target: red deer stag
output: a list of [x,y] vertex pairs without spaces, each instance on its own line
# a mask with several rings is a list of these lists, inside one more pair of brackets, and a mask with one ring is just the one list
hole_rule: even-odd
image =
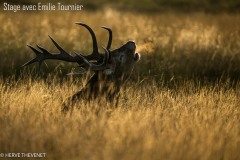
[[71,62],[75,62],[84,70],[77,73],[70,73],[73,74],[83,74],[91,70],[93,73],[91,77],[88,81],[85,87],[67,99],[64,103],[63,111],[69,110],[69,105],[75,102],[80,98],[84,98],[88,99],[95,98],[99,97],[101,95],[105,95],[113,103],[114,98],[118,98],[120,87],[126,80],[130,75],[133,69],[135,63],[140,60],[140,53],[135,53],[136,47],[135,42],[129,41],[120,47],[114,50],[110,50],[112,42],[112,30],[104,26],[100,27],[108,31],[109,35],[108,43],[106,48],[103,47],[105,53],[103,54],[99,53],[98,48],[96,37],[92,29],[87,25],[81,22],[76,22],[76,24],[80,25],[86,28],[90,32],[93,43],[93,52],[89,55],[85,55],[77,53],[73,56],[66,52],[53,38],[49,36],[54,45],[56,46],[60,53],[51,53],[38,45],[36,45],[39,50],[35,49],[33,46],[28,45],[33,51],[37,56],[31,60],[23,65],[24,66],[30,65],[35,62],[39,62],[38,71],[38,75],[40,72],[41,65],[44,60],[53,59]]

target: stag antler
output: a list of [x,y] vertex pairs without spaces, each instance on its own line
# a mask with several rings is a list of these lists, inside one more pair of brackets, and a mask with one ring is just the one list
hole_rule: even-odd
[[[50,36],[49,37],[53,43],[60,52],[61,53],[53,54],[51,53],[44,48],[37,45],[38,50],[31,46],[32,45],[26,45],[30,48],[31,48],[36,55],[36,57],[21,66],[23,67],[29,65],[35,62],[39,62],[38,70],[38,74],[40,73],[41,65],[43,61],[49,59],[53,59],[71,62],[75,62],[79,64],[80,66],[86,70],[96,71],[99,70],[104,70],[106,66],[107,62],[109,58],[109,50],[111,46],[112,40],[112,33],[111,29],[104,26],[102,28],[106,29],[109,33],[109,38],[107,48],[102,47],[105,51],[104,55],[99,53],[98,50],[98,46],[97,42],[96,37],[92,29],[87,25],[81,22],[74,23],[85,27],[90,33],[92,38],[93,44],[93,50],[91,54],[86,56],[79,53],[78,54],[77,52],[75,56],[73,56],[68,53]],[[97,61],[96,64],[90,62],[93,61]]]
[[110,50],[112,42],[112,30],[109,28],[105,26],[101,26],[101,28],[106,29],[109,33],[109,37],[107,46],[107,50]]

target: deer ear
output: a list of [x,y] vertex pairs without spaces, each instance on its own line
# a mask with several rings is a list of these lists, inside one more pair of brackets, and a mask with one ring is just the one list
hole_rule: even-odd
[[135,53],[134,57],[134,61],[137,62],[140,60],[141,56],[139,53]]

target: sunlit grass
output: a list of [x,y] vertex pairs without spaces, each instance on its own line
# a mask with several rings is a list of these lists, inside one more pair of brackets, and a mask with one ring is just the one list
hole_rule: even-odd
[[[0,12],[0,20],[2,27],[0,38],[0,72],[4,75],[0,79],[0,152],[46,152],[49,159],[170,159],[239,159],[240,137],[239,83],[240,67],[240,30],[239,26],[240,18],[238,14],[224,14],[214,15],[203,13],[180,14],[168,13],[143,14],[139,13],[121,12],[106,8],[100,11],[90,12],[38,12],[29,14],[25,12],[14,14]],[[77,21],[84,22],[93,28],[97,36],[100,50],[102,45],[106,46],[108,37],[107,32],[98,26],[105,25],[113,29],[113,49],[131,39],[137,43],[137,51],[141,53],[142,59],[136,66],[131,79],[122,89],[118,107],[114,108],[102,97],[89,103],[81,100],[73,106],[72,114],[63,115],[60,110],[63,102],[66,98],[82,88],[85,78],[77,77],[62,78],[66,72],[70,72],[72,66],[67,63],[47,61],[47,67],[43,65],[42,72],[46,78],[33,77],[34,72],[29,72],[28,68],[34,68],[34,64],[24,70],[18,67],[35,55],[25,44],[33,45],[38,44],[53,52],[58,52],[47,36],[50,35],[67,51],[72,55],[76,51],[87,54],[91,52],[92,41],[89,33],[82,27],[75,25]],[[59,73],[63,76],[53,76]],[[15,78],[11,78],[13,74]]]
[[1,152],[46,152],[48,158],[55,159],[170,159],[237,159],[240,157],[239,150],[240,139],[239,128],[240,115],[239,108],[239,85],[232,89],[228,82],[221,84],[216,84],[210,87],[202,87],[192,82],[186,82],[174,90],[169,89],[163,86],[157,87],[155,83],[147,84],[129,84],[121,92],[122,94],[118,108],[112,108],[107,102],[94,100],[89,103],[83,100],[77,103],[71,115],[62,115],[60,111],[62,103],[65,97],[71,95],[74,91],[79,89],[76,82],[66,81],[60,85],[57,79],[53,79],[51,83],[45,82],[41,80],[35,81],[27,80],[15,82],[9,80],[10,86],[2,81],[0,86],[1,94],[0,100],[1,104],[0,120],[1,124],[0,148]]

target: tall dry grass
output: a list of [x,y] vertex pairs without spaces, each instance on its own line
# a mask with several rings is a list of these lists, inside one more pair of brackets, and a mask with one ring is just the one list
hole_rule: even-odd
[[48,80],[48,82],[41,80],[8,81],[9,85],[1,80],[0,85],[1,96],[0,97],[1,108],[0,117],[1,124],[0,143],[0,152],[45,152],[48,159],[151,159],[239,159],[240,135],[239,88],[239,84],[235,89],[231,88],[231,83],[216,84],[210,87],[202,87],[191,82],[187,81],[180,86],[175,91],[163,86],[157,86],[154,81],[150,84],[128,84],[126,88],[121,91],[122,95],[119,104],[118,108],[112,108],[104,99],[94,100],[88,103],[83,100],[76,104],[74,111],[70,114],[63,116],[60,111],[62,100],[67,96],[71,95],[75,90],[79,89],[78,82],[74,82],[70,80],[64,82],[60,84],[58,79]]
[[[0,20],[2,27],[0,38],[0,71],[3,75],[0,79],[0,152],[46,152],[48,159],[201,159],[239,159],[240,137],[239,83],[240,63],[240,30],[239,26],[240,18],[238,14],[224,14],[214,15],[202,13],[181,14],[167,13],[144,14],[138,13],[120,12],[108,9],[92,12],[40,12],[32,13],[20,12],[15,14],[0,12]],[[91,41],[89,33],[73,23],[79,20],[90,25],[95,31],[100,45],[107,45],[107,33],[99,28],[100,24],[111,27],[114,33],[113,48],[117,48],[129,39],[134,39],[138,45],[137,49],[142,55],[142,61],[137,64],[131,80],[122,90],[118,108],[113,108],[103,99],[94,100],[89,103],[83,100],[76,104],[71,115],[63,116],[60,111],[63,100],[81,88],[83,84],[83,80],[79,77],[71,77],[64,79],[54,75],[61,70],[63,75],[71,70],[72,65],[61,62],[47,62],[48,67],[44,66],[45,79],[31,77],[27,68],[22,77],[19,66],[34,56],[25,45],[38,43],[51,51],[57,51],[51,43],[47,36],[49,34],[69,52],[77,51],[87,53],[91,52]],[[17,78],[10,78],[15,73]]]

